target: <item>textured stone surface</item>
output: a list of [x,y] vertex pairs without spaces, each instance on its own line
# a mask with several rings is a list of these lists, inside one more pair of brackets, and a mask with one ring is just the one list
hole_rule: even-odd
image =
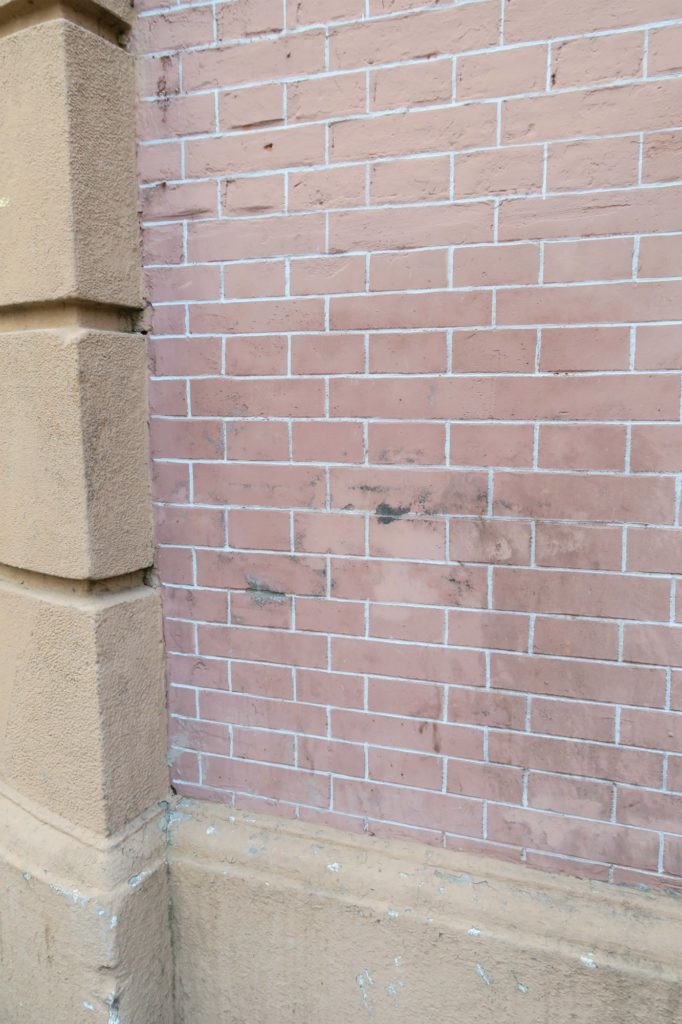
[[339,1024],[368,1020],[382,1024],[452,1022],[522,1024],[646,1024],[675,1024],[682,1010],[678,952],[682,938],[682,906],[674,896],[617,891],[599,883],[551,878],[529,869],[400,842],[343,835],[337,831],[187,802],[180,803],[171,825],[169,855],[176,965],[176,1024],[217,1024],[227,1019],[253,1024],[311,1021]]
[[36,589],[8,582],[0,583],[0,635],[4,639],[0,668],[0,780],[50,812],[94,832],[112,834],[167,793],[163,691],[163,653],[159,596],[149,588],[138,588],[112,594],[86,596]]
[[134,105],[132,58],[114,44],[73,23],[55,19],[15,33],[0,40],[0,305],[43,302],[68,298],[134,307],[140,305],[140,280],[137,227],[134,200],[134,138],[132,130]]
[[167,880],[159,812],[109,844],[98,843],[92,836],[73,835],[64,822],[39,820],[27,806],[20,807],[0,793],[0,891],[2,899],[0,918],[0,1021],[11,1024],[172,1024],[171,970]]
[[[93,21],[103,21],[106,25],[120,23],[125,26],[133,22],[135,14],[133,4],[128,0],[94,0],[90,12]],[[5,19],[9,17],[8,10],[14,21],[31,14],[35,17],[46,11],[54,12],[55,3],[48,0],[26,0],[17,4],[17,0],[0,0],[0,18]],[[72,18],[79,16],[83,6],[88,7],[79,0],[73,0],[70,4],[67,0],[59,5],[63,11],[68,12]]]
[[27,331],[0,335],[0,476],[4,482],[0,492],[0,562],[63,577],[107,577],[125,573],[151,564],[153,553],[149,502],[145,341],[138,335],[65,328],[57,331]]

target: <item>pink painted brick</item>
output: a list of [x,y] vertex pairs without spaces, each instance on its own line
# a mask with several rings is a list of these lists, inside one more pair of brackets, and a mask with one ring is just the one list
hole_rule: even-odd
[[680,374],[682,367],[682,133],[674,116],[682,101],[679,2],[659,0],[653,26],[650,3],[522,1],[477,3],[442,0],[239,0],[183,9],[143,0],[136,35],[140,58],[139,167],[149,351],[156,564],[163,590],[174,786],[184,795],[388,838],[409,839],[603,881],[650,886],[682,885],[682,641],[682,547],[679,524]]

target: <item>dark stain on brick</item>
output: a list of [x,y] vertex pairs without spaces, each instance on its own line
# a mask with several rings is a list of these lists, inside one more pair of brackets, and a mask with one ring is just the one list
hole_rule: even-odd
[[247,591],[252,594],[256,604],[261,607],[269,603],[281,603],[285,601],[287,596],[284,592],[279,591],[273,588],[268,584],[251,575],[247,575]]
[[380,502],[376,509],[379,524],[390,524],[410,512],[410,506],[392,506],[384,502]]

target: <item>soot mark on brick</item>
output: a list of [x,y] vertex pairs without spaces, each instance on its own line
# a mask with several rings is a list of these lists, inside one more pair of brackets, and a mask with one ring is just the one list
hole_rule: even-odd
[[247,591],[252,594],[256,604],[261,607],[269,603],[281,603],[285,601],[287,595],[283,592],[275,589],[265,582],[247,574]]
[[410,506],[392,506],[384,502],[380,502],[375,510],[378,518],[378,522],[382,524],[390,524],[410,512]]
[[432,734],[432,742],[434,753],[440,753],[442,748],[442,742],[438,723],[423,721],[418,725],[418,731],[420,735],[423,735],[427,728],[431,730]]

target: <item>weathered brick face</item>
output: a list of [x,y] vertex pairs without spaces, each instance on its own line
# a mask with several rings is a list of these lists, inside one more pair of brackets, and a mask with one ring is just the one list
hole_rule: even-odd
[[160,7],[151,0],[141,12],[140,172],[148,294],[154,304],[151,391],[159,572],[165,588],[173,778],[179,792],[245,807],[525,861],[534,866],[620,882],[667,882],[682,874],[682,640],[680,486],[682,323],[682,9],[678,0],[471,0],[252,0]]

